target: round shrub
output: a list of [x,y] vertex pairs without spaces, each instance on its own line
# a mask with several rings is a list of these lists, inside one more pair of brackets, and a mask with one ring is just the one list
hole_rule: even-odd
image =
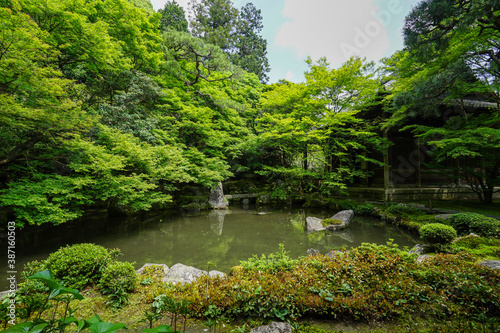
[[136,286],[137,280],[137,275],[132,263],[128,262],[113,262],[107,266],[103,273],[99,283],[99,287],[103,292],[105,294],[115,294],[122,291],[126,292],[130,292],[134,291]]
[[90,284],[97,284],[105,267],[119,254],[119,250],[110,250],[98,245],[87,243],[82,243],[60,248],[59,250],[49,255],[45,262],[45,268],[51,270],[54,276],[63,282],[65,286],[81,290],[86,286]]
[[443,245],[449,244],[451,241],[457,237],[456,231],[453,227],[439,223],[433,223],[422,226],[419,230],[421,239],[425,242],[434,245],[434,244]]
[[500,221],[493,218],[488,217],[481,214],[473,213],[458,213],[460,214],[455,214],[450,217],[450,225],[453,226],[459,235],[465,235],[471,233],[475,233],[482,236],[489,237],[493,236],[497,237],[500,230]]

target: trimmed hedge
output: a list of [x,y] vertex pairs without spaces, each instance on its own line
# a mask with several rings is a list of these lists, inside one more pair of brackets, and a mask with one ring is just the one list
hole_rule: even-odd
[[103,272],[108,264],[114,260],[114,258],[120,254],[120,250],[109,250],[101,246],[89,243],[83,243],[61,248],[50,255],[44,262],[44,268],[52,271],[55,278],[62,280],[65,286],[81,290],[88,285],[97,285]]
[[433,245],[437,244],[440,245],[444,245],[448,244],[457,237],[457,232],[453,227],[439,223],[432,223],[422,226],[419,230],[421,239],[425,242]]

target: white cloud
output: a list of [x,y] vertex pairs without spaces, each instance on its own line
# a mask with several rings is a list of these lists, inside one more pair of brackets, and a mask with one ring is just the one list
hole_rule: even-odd
[[[374,15],[379,9],[372,4],[372,0],[357,0],[353,1],[337,0],[285,0],[285,5],[282,13],[289,21],[282,25],[275,38],[276,44],[282,47],[294,49],[301,58],[310,56],[315,60],[325,56],[332,65],[338,65],[346,61],[351,55],[356,54],[369,60],[379,60],[383,55],[385,50],[390,46],[385,27],[386,22],[377,20]],[[391,14],[388,10],[384,9],[390,16]]]
[[295,75],[292,71],[288,71],[285,76],[285,80],[292,81],[295,76]]

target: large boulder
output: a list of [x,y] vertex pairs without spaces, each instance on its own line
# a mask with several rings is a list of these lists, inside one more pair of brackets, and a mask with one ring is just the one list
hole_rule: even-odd
[[209,272],[190,266],[185,265],[180,263],[177,263],[170,268],[165,276],[160,280],[167,283],[178,284],[191,283],[200,277],[206,275],[210,277],[225,277],[226,275],[225,273],[213,270]]
[[327,230],[334,231],[342,230],[348,227],[354,216],[354,214],[353,210],[343,210],[334,215],[329,219],[332,220],[337,220],[342,222],[338,224],[331,224],[326,227]]
[[252,329],[250,333],[290,333],[294,330],[290,324],[282,322],[271,322],[270,324]]
[[314,217],[307,217],[306,220],[306,228],[307,232],[313,232],[326,230],[326,228],[321,224],[322,219]]
[[187,266],[181,263],[177,263],[171,267],[166,275],[161,281],[168,283],[177,284],[192,283],[198,278],[204,275],[209,274],[207,272],[196,268],[191,266]]
[[209,203],[212,208],[217,209],[225,209],[228,207],[228,203],[225,198],[224,196],[222,183],[220,181],[217,186],[211,190],[209,198]]

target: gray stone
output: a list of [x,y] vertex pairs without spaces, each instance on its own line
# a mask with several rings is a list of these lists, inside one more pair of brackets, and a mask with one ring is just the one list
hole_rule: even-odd
[[149,266],[161,266],[163,269],[164,275],[167,275],[169,270],[169,268],[167,265],[163,264],[149,263],[147,263],[142,266],[142,267],[137,270],[136,271],[137,274],[142,274],[145,268]]
[[420,255],[424,253],[425,252],[425,248],[424,245],[420,244],[417,244],[408,252],[412,254],[416,254]]
[[271,322],[271,323],[265,326],[258,327],[251,330],[251,333],[290,333],[294,330],[290,324],[282,322]]
[[309,248],[311,249],[308,249],[306,253],[308,254],[306,255],[313,256],[320,254],[320,251],[317,250],[313,248]]
[[243,205],[249,205],[250,203],[250,199],[246,198],[244,198],[244,200],[243,198],[241,202],[242,204]]
[[226,274],[222,272],[214,270],[213,270],[208,273],[209,277],[213,278],[216,277],[225,278],[226,276]]
[[430,258],[432,257],[429,255],[419,255],[421,256],[417,257],[416,261],[417,263],[421,263],[429,259]]
[[9,295],[10,291],[6,290],[8,291],[4,291],[0,292],[0,300],[1,300]]
[[496,260],[485,260],[478,264],[480,265],[488,267],[492,269],[500,269],[500,261]]
[[451,215],[454,215],[452,214],[441,214],[433,216],[437,219],[441,219],[446,220],[450,219]]
[[353,210],[343,210],[332,216],[330,219],[334,219],[341,220],[342,224],[337,225],[333,224],[327,226],[326,229],[332,231],[336,231],[344,229],[348,227],[354,216],[354,214]]
[[321,224],[322,219],[314,217],[307,217],[306,220],[306,228],[307,232],[313,232],[326,230],[326,228]]
[[200,277],[208,274],[207,272],[196,268],[191,266],[187,266],[183,264],[177,263],[170,268],[168,273],[163,279],[162,277],[162,282],[177,284],[191,283]]
[[211,190],[209,198],[209,203],[212,208],[217,209],[225,209],[228,207],[228,203],[225,198],[224,196],[222,183],[220,181],[217,186]]

